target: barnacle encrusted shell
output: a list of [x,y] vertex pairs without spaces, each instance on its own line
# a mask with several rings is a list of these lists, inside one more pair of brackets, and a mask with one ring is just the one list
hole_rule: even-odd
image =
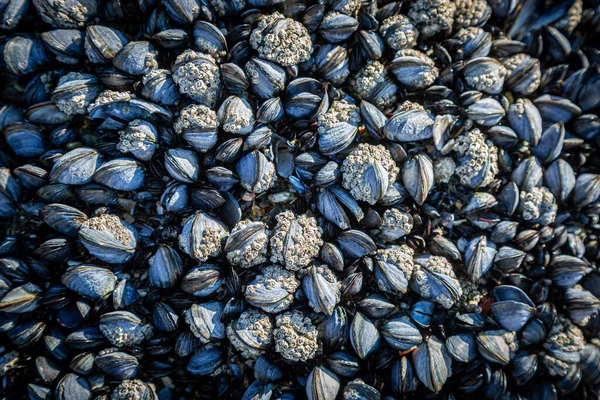
[[544,225],[548,225],[554,222],[556,216],[557,208],[554,196],[546,187],[534,187],[527,191],[522,191],[520,194],[520,199],[519,208],[521,209],[523,219],[527,221],[534,222],[540,221]]
[[528,83],[525,87],[521,82],[518,89],[519,94],[527,96],[531,94],[537,90],[541,82],[542,75],[539,65],[534,70],[529,65],[536,62],[531,56],[525,53],[519,53],[502,60],[502,64],[507,71],[506,80],[508,81],[512,78],[513,74],[521,74],[519,73],[528,74],[524,78],[519,80],[520,81]]
[[182,134],[186,128],[210,128],[218,126],[217,117],[215,111],[204,105],[191,104],[181,110],[179,117],[174,123],[173,127],[178,134]]
[[107,214],[102,214],[102,215],[88,219],[82,223],[82,228],[92,229],[98,231],[103,231],[110,232],[114,238],[125,246],[129,246],[131,244],[130,231],[125,227],[123,225],[118,216]]
[[499,170],[497,164],[498,154],[498,150],[491,141],[485,139],[483,133],[478,129],[474,129],[470,131],[462,134],[457,138],[453,149],[458,153],[458,166],[455,171],[460,180],[461,184],[469,186],[474,188],[479,187],[484,187],[490,184]]
[[128,101],[132,99],[132,95],[128,92],[124,92],[111,90],[106,90],[101,92],[98,96],[93,103],[88,106],[88,112],[99,106],[112,103],[112,102],[123,101]]
[[463,293],[456,305],[459,310],[469,313],[477,313],[481,312],[481,308],[480,303],[488,293],[486,289],[477,284],[472,282],[466,275],[461,277],[460,273],[458,279]]
[[258,51],[260,57],[277,63],[283,66],[292,66],[309,59],[312,48],[312,42],[307,30],[301,23],[290,18],[286,18],[278,12],[274,12],[273,14],[264,16],[259,22],[257,28],[252,31],[250,38],[250,43],[253,48]]
[[127,129],[119,131],[119,141],[116,149],[123,153],[131,152],[135,157],[143,161],[147,161],[150,160],[156,148],[157,142],[156,132],[153,126],[147,122],[139,119],[130,122]]
[[261,269],[260,273],[247,286],[244,294],[246,299],[249,303],[270,313],[277,313],[286,310],[292,303],[294,299],[294,294],[301,284],[296,278],[295,273],[276,265],[272,265]]
[[110,399],[113,400],[140,399],[148,400],[149,399],[156,395],[150,386],[143,381],[138,379],[132,380],[125,380],[120,383],[114,390],[111,395]]
[[321,238],[321,228],[318,227],[316,219],[305,214],[297,216],[291,211],[285,211],[276,216],[277,224],[270,240],[271,252],[271,256],[270,260],[275,263],[279,263],[289,270],[295,271],[307,266],[318,254],[323,242]]
[[[226,253],[226,257],[231,264],[245,268],[249,268],[256,265],[264,263],[267,259],[269,233],[264,223],[248,220],[244,220],[237,223],[230,233],[230,237],[228,241],[233,237],[239,232],[243,232],[245,227],[252,226],[262,226],[262,230],[252,235],[251,240],[245,242],[242,237],[239,239],[241,243],[234,244],[234,249]],[[228,250],[226,245],[225,251]]]
[[441,256],[430,256],[423,262],[423,266],[415,262],[415,269],[413,273],[413,279],[414,283],[418,284],[419,290],[421,297],[430,299],[438,303],[447,309],[451,308],[455,301],[453,297],[448,297],[445,293],[439,294],[434,294],[430,284],[429,283],[430,276],[425,270],[433,272],[438,274],[445,275],[447,279],[452,280],[453,289],[462,297],[462,290],[453,268],[446,258]]
[[[79,80],[84,81],[76,87],[77,94],[64,96],[58,95],[55,101],[55,103],[60,110],[66,114],[85,114],[87,107],[91,99],[87,97],[95,90],[95,94],[98,94],[98,89],[94,87],[97,83],[94,76],[87,74],[83,74],[76,72],[69,72],[69,73],[61,77],[58,82],[57,89],[60,89],[62,85],[66,86],[63,90],[69,92],[69,82]],[[60,91],[59,90],[55,90],[55,94]]]
[[366,180],[366,173],[369,167],[375,162],[379,162],[388,174],[388,185],[390,186],[394,183],[399,172],[399,170],[389,152],[383,145],[374,145],[361,143],[349,154],[343,162],[341,170],[343,179],[342,184],[351,194],[356,200],[368,202],[374,204],[371,187]]
[[390,231],[396,233],[391,240],[395,240],[410,233],[413,227],[413,222],[409,214],[401,211],[395,208],[389,208],[384,211],[382,218],[381,231],[385,234],[386,231]]
[[387,81],[395,87],[387,68],[380,62],[376,60],[369,60],[367,64],[356,73],[350,76],[348,80],[348,85],[351,92],[359,98],[371,101],[377,108],[386,109],[394,105],[397,99],[395,90],[386,91],[386,95],[373,98],[374,92],[379,86],[384,85]]
[[293,310],[276,316],[276,329],[274,330],[275,346],[275,351],[281,354],[286,360],[294,362],[300,361],[305,362],[315,356],[318,347],[317,340],[318,331],[312,323],[309,317],[305,317],[303,313],[297,310]]
[[449,0],[416,0],[411,2],[408,14],[408,16],[417,27],[424,38],[428,38],[439,32],[448,30],[452,28],[456,7],[453,1]]
[[220,72],[215,60],[212,56],[191,50],[187,50],[176,57],[173,73],[173,78],[179,89],[180,93],[189,95],[194,100],[204,105],[212,107],[216,102],[220,87]]
[[[412,279],[415,268],[414,261],[413,263],[414,250],[406,245],[399,246],[392,246],[386,249],[378,249],[375,259],[382,262],[391,264],[397,267],[404,275],[404,276],[408,282]],[[381,291],[386,291],[386,283],[378,280],[377,283]]]
[[258,358],[272,342],[273,325],[269,316],[261,311],[254,309],[249,309],[241,314],[239,318],[231,323],[227,326],[227,336],[231,343],[245,358],[250,359]]
[[395,50],[415,47],[419,33],[408,17],[397,13],[397,15],[393,15],[385,19],[381,24],[379,29],[382,36],[390,47]]
[[354,126],[358,125],[360,121],[360,115],[357,106],[346,101],[343,99],[338,101],[334,101],[327,112],[318,117],[318,131],[321,135],[339,123],[347,123]]
[[[573,366],[573,364],[559,358],[563,354],[572,354],[578,357],[577,353],[583,349],[585,345],[585,339],[581,330],[576,326],[567,318],[559,315],[546,337],[543,347],[547,350],[544,354],[541,361],[548,371],[550,375],[564,377]],[[557,355],[553,355],[554,351]]]
[[181,250],[192,257],[201,262],[206,261],[209,257],[214,257],[220,254],[222,247],[222,242],[228,233],[226,228],[223,223],[201,212],[199,212],[182,221],[183,230],[178,239]]
[[467,27],[484,25],[491,15],[491,9],[486,0],[454,0],[454,2],[456,9],[454,16],[454,29],[456,30]]

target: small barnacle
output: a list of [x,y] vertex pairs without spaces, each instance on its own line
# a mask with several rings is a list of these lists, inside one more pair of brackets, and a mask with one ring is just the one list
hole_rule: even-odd
[[173,78],[179,89],[180,93],[185,94],[202,105],[213,107],[217,100],[220,90],[220,72],[215,60],[212,56],[188,49],[177,57],[173,66]]
[[232,265],[239,266],[243,268],[249,268],[256,265],[264,263],[267,259],[268,243],[268,237],[269,233],[264,223],[257,221],[244,220],[237,223],[231,232],[224,247],[224,251],[228,260]]
[[399,171],[389,151],[383,145],[374,145],[361,143],[344,160],[341,168],[343,180],[342,184],[351,194],[357,200],[364,201],[370,204],[375,204],[385,193],[388,187],[392,185],[395,181]]
[[456,7],[453,1],[449,0],[414,0],[410,5],[408,16],[417,27],[424,38],[428,38],[442,31],[446,31],[452,28]]
[[474,26],[481,26],[485,24],[490,17],[492,10],[490,6],[488,5],[486,0],[454,0],[454,2],[456,9],[454,16],[454,29],[457,30],[463,28]]
[[527,191],[521,191],[520,196],[519,208],[524,220],[533,223],[539,223],[543,225],[548,225],[554,222],[558,206],[556,204],[554,196],[546,187],[534,187]]
[[279,266],[274,265],[263,268],[260,272],[246,287],[244,295],[247,301],[251,304],[269,313],[277,313],[287,309],[292,303],[294,299],[294,294],[301,284],[296,278],[294,272],[285,269]]
[[257,358],[267,350],[272,341],[273,326],[270,318],[267,314],[255,309],[249,309],[241,314],[239,318],[231,323],[227,327],[227,336],[233,346],[247,359],[253,359]]
[[277,224],[270,239],[271,251],[271,256],[270,260],[275,263],[280,263],[289,270],[296,271],[308,265],[318,254],[323,242],[321,235],[322,231],[318,226],[315,218],[304,215],[297,216],[291,211],[285,211],[276,216]]
[[384,211],[379,236],[386,241],[394,241],[410,233],[413,227],[413,219],[411,215],[395,208],[389,208]]
[[456,162],[450,157],[442,157],[434,161],[434,175],[435,183],[448,183],[454,174],[456,170]]
[[292,66],[305,61],[309,59],[312,48],[312,41],[307,30],[301,23],[290,18],[286,18],[278,12],[274,12],[273,14],[264,16],[259,22],[257,28],[252,31],[250,38],[250,43],[253,48],[258,51],[260,57],[277,63],[283,66]]
[[491,183],[498,172],[498,167],[497,163],[498,155],[498,150],[490,140],[486,141],[484,136],[479,129],[474,129],[470,131],[462,134],[457,138],[454,146],[454,150],[457,154],[457,160],[458,166],[455,172],[459,177],[461,184],[474,188],[487,186]]
[[412,23],[409,18],[400,14],[393,15],[385,19],[382,23],[379,29],[388,46],[395,50],[412,48],[416,45],[419,32]]
[[281,354],[286,360],[294,362],[300,361],[305,362],[315,356],[318,347],[317,340],[318,331],[312,323],[309,317],[305,317],[303,313],[297,310],[293,310],[276,316],[276,327],[274,331],[275,345],[275,351]]
[[391,77],[387,68],[381,62],[374,60],[369,60],[367,64],[356,73],[350,76],[348,83],[350,91],[359,98],[372,102],[377,107],[381,109],[386,109],[390,108],[396,103],[398,87]]
[[579,352],[585,347],[585,339],[581,330],[576,326],[566,317],[559,315],[549,332],[543,345],[545,351],[542,360],[543,365],[546,367],[550,375],[564,377],[569,371],[579,359]]

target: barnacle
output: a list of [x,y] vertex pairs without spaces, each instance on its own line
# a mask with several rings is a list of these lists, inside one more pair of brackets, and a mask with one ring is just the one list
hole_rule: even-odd
[[428,38],[441,31],[451,30],[452,26],[456,7],[453,1],[447,0],[415,0],[410,5],[408,16],[417,27],[424,38]]
[[[379,108],[387,108],[393,105],[396,101],[396,88],[395,83],[391,82],[391,78],[387,68],[381,62],[374,60],[369,60],[366,66],[365,66],[356,73],[350,76],[348,83],[351,92],[360,98],[371,101]],[[385,85],[390,85],[394,89],[387,91],[382,95],[374,93],[380,89]]]
[[554,196],[546,187],[534,187],[528,191],[522,191],[520,195],[520,207],[522,211],[522,216],[524,220],[532,222],[539,222],[544,225],[548,225],[554,222],[556,216],[557,208]]
[[189,95],[193,99],[204,105],[213,106],[216,102],[220,85],[220,75],[219,68],[212,56],[191,50],[187,50],[176,57],[173,73],[173,79],[179,88],[180,93]]
[[454,0],[454,2],[456,9],[454,16],[454,29],[457,30],[461,28],[484,25],[491,15],[491,7],[488,5],[486,0]]
[[300,311],[295,310],[281,314],[276,317],[276,327],[274,331],[275,347],[275,351],[281,354],[287,360],[294,362],[300,361],[305,362],[315,356],[318,347],[317,340],[317,330],[309,318],[304,316]]
[[233,346],[246,358],[256,358],[260,356],[272,341],[273,326],[269,316],[255,309],[251,309],[242,313],[238,319],[227,326],[227,336]]
[[[234,265],[237,265],[243,268],[248,268],[263,263],[267,260],[268,242],[268,231],[263,223],[257,223],[263,226],[262,230],[252,235],[250,242],[240,238],[239,242],[233,245],[236,247],[227,252],[226,255],[228,261]],[[249,220],[245,220],[238,223],[231,232],[231,236],[234,237],[237,232],[243,232],[246,227],[258,224]],[[227,246],[225,250],[227,251]]]
[[174,123],[173,127],[177,133],[182,134],[187,128],[201,128],[214,127],[218,125],[216,113],[208,107],[201,105],[191,104],[181,110],[179,118]]
[[572,367],[574,362],[578,357],[577,353],[582,350],[585,344],[585,339],[580,329],[576,326],[567,318],[559,315],[547,335],[543,346],[545,350],[541,361],[548,371],[553,376],[565,376]]
[[345,100],[340,100],[338,101],[334,101],[328,111],[324,114],[318,117],[318,132],[323,133],[332,128],[339,123],[347,123],[356,126],[360,123],[360,115],[357,106],[349,103]]
[[277,224],[270,240],[271,252],[271,256],[270,260],[275,263],[280,263],[288,269],[293,271],[298,270],[308,265],[314,257],[316,257],[323,242],[321,238],[321,229],[318,227],[315,219],[304,214],[299,216],[294,215],[292,211],[285,211],[276,216]]
[[257,28],[253,30],[250,39],[251,46],[258,51],[260,57],[270,61],[273,61],[283,66],[292,66],[309,59],[312,48],[312,42],[306,28],[300,23],[290,18],[286,18],[278,12],[274,12],[273,14],[265,16],[259,21]]
[[486,141],[484,136],[478,128],[464,133],[457,138],[453,150],[457,152],[457,157],[458,165],[455,171],[460,180],[461,184],[469,186],[474,188],[479,187],[484,187],[490,184],[498,172],[497,160],[498,156],[498,151],[491,141]]
[[399,14],[388,17],[384,20],[379,28],[382,35],[385,39],[387,44],[393,49],[396,50],[415,47],[417,39],[419,33],[410,20],[410,19],[403,15]]
[[389,186],[396,180],[399,170],[387,149],[381,145],[359,144],[346,158],[343,162],[341,170],[343,179],[342,183],[344,187],[349,190],[352,195],[356,200],[369,202],[370,204],[374,204],[370,184],[366,180],[367,169],[375,162],[379,162],[387,173]]

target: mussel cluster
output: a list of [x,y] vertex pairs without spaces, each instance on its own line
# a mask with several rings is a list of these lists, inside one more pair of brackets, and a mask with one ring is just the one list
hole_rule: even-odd
[[73,400],[112,399],[373,400],[402,398],[599,399],[600,389],[600,156],[600,0],[0,0],[0,399]]

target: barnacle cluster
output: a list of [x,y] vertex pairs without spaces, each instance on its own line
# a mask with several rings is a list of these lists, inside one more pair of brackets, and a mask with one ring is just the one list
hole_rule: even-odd
[[491,141],[486,141],[484,136],[479,129],[475,129],[464,133],[458,137],[454,146],[454,151],[458,152],[458,164],[455,170],[455,174],[459,177],[461,184],[474,187],[484,187],[490,184],[498,172],[497,160],[498,156],[498,150]]
[[318,348],[317,341],[317,330],[310,320],[300,311],[295,310],[281,314],[276,317],[276,327],[273,332],[275,343],[275,351],[281,354],[286,360],[294,362],[301,361],[306,361],[314,357]]
[[172,126],[177,133],[182,134],[186,129],[193,128],[208,128],[216,126],[218,123],[215,111],[203,105],[191,104],[181,110],[179,117]]
[[358,109],[355,104],[350,104],[345,100],[340,100],[338,101],[334,101],[328,111],[318,118],[318,129],[319,133],[323,133],[330,129],[334,128],[339,123],[347,123],[356,126],[360,123],[360,115]]
[[283,66],[292,66],[307,60],[310,56],[312,45],[311,39],[305,27],[299,22],[289,18],[286,18],[278,12],[274,12],[273,14],[264,16],[258,23],[257,27],[252,32],[250,39],[250,44],[258,53],[260,57],[277,63]]
[[307,266],[315,256],[316,257],[323,242],[321,238],[321,228],[318,227],[317,222],[314,217],[310,217],[305,214],[296,217],[292,211],[286,211],[276,216],[277,224],[274,229],[270,242],[271,262],[280,263],[286,268],[290,270],[295,271]]
[[383,90],[383,86],[390,82],[389,72],[382,63],[376,60],[368,60],[366,65],[357,72],[349,77],[348,82],[349,89],[359,98],[371,101],[377,106],[384,109],[390,107],[395,104],[397,98],[395,89],[388,92],[383,96],[379,96],[376,92]]
[[392,184],[395,180],[399,170],[387,149],[381,145],[359,144],[345,159],[341,168],[343,180],[343,185],[352,195],[356,200],[374,203],[371,191],[371,187],[367,173],[370,166],[377,162],[382,166],[386,174],[384,178],[388,180],[388,184]]

